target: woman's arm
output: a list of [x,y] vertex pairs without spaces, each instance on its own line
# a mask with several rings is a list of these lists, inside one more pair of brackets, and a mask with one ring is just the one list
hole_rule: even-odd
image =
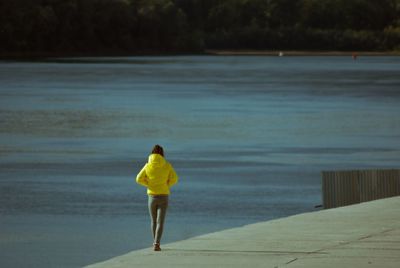
[[170,187],[175,184],[177,183],[178,179],[178,177],[175,171],[172,166],[171,164],[170,166],[170,171],[168,177],[168,186]]
[[148,180],[146,172],[146,165],[148,164],[146,164],[139,173],[136,178],[136,181],[137,183],[146,187],[148,186]]

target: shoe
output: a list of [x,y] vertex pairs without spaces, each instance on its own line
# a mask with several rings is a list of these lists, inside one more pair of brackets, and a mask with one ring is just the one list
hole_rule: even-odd
[[154,243],[153,246],[153,250],[156,251],[161,251],[160,244],[158,243]]

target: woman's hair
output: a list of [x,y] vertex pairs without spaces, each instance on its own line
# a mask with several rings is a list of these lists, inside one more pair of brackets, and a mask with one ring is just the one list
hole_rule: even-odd
[[158,154],[164,156],[164,152],[163,148],[159,145],[158,144],[154,146],[152,150],[152,154]]

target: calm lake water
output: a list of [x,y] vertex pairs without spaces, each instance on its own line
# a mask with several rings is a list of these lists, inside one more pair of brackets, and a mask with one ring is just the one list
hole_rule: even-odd
[[163,243],[184,239],[200,234],[315,210],[314,206],[321,203],[321,170],[398,167],[400,160],[400,57],[360,57],[355,61],[348,57],[179,56],[174,57],[87,58],[59,59],[35,62],[0,62],[0,267],[78,267],[152,245],[145,190],[134,182],[136,174],[145,163],[152,146],[157,143],[164,146],[167,158],[174,166],[181,180],[172,191]]

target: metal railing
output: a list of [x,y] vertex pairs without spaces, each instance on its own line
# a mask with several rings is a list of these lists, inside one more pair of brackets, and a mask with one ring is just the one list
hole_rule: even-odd
[[400,169],[392,169],[390,170],[366,170],[344,171],[322,171],[322,193],[323,205],[325,209],[349,205],[368,201],[400,195]]

